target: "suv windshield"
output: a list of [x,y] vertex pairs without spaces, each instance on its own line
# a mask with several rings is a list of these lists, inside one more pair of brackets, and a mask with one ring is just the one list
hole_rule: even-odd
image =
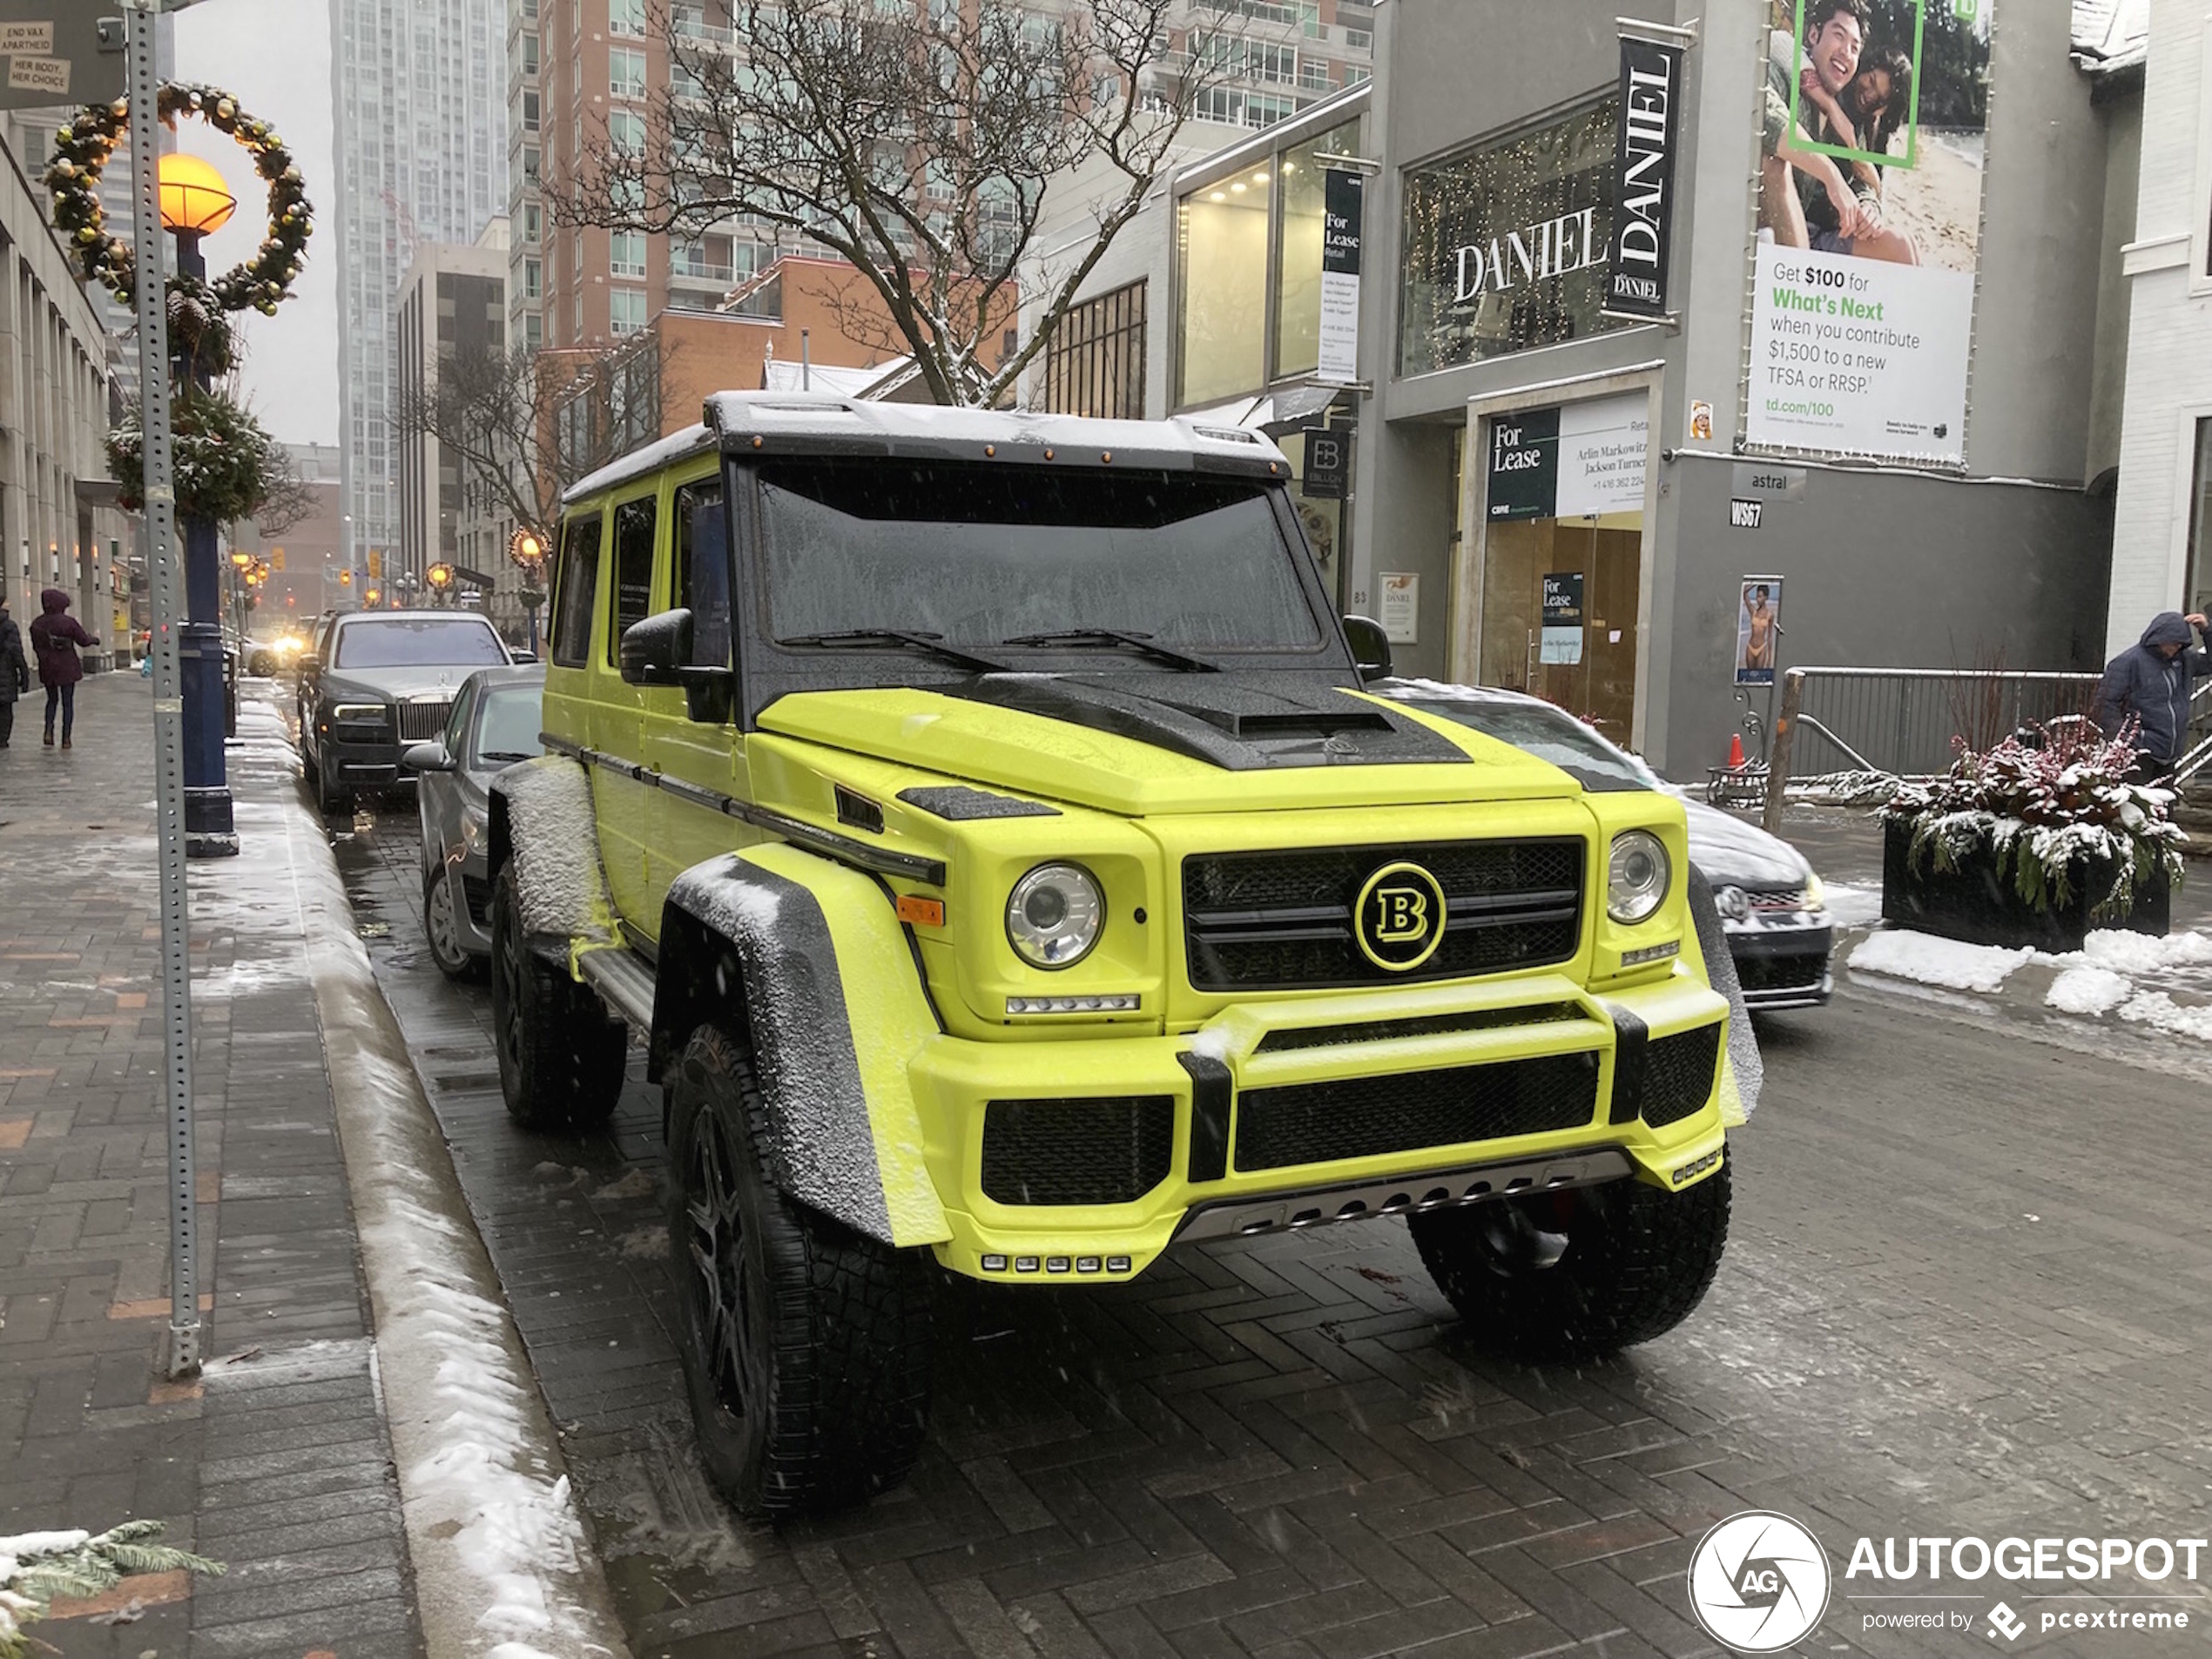
[[1423,712],[1460,723],[1561,769],[1591,792],[1660,789],[1663,786],[1639,759],[1620,750],[1566,711],[1536,701],[1475,696],[1429,694],[1416,687],[1375,690]]
[[504,664],[508,659],[492,627],[482,619],[381,617],[352,622],[338,631],[334,668],[365,669],[415,666],[453,665],[479,666]]
[[874,461],[775,463],[759,468],[771,631],[780,639],[879,629],[932,636],[969,648],[994,647],[1022,636],[1073,630],[1120,631],[1204,650],[1312,651],[1324,639],[1264,484],[1184,474],[925,462],[895,467]]

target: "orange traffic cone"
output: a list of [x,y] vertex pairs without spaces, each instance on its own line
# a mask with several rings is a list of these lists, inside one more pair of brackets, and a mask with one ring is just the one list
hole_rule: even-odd
[[1730,751],[1727,765],[1730,770],[1740,770],[1746,765],[1746,759],[1740,733],[1731,733]]

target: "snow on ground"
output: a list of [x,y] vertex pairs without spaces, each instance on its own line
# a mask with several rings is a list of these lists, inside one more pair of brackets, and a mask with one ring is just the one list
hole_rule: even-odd
[[2098,1016],[2110,1012],[2128,1000],[2134,993],[2131,981],[2109,968],[2086,963],[2064,969],[2050,987],[2046,998],[2047,1005],[2062,1012]]
[[1858,946],[1848,960],[1850,968],[1952,989],[1991,993],[1999,990],[2006,978],[2036,954],[2030,947],[2009,950],[1995,947],[1973,945],[1906,930],[1874,932]]
[[1834,927],[1844,929],[1868,927],[1878,921],[1881,914],[1882,890],[1879,883],[1865,884],[1841,882],[1824,883],[1824,898]]

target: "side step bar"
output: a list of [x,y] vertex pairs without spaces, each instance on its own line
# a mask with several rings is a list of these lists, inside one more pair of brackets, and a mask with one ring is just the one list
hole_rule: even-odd
[[613,1011],[639,1032],[650,1034],[655,994],[655,978],[651,969],[630,950],[623,948],[597,948],[583,953],[578,965],[583,979]]

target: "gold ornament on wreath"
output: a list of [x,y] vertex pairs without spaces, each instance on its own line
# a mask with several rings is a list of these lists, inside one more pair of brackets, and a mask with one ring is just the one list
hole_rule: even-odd
[[[312,211],[298,166],[272,127],[241,111],[229,93],[205,85],[169,82],[159,90],[157,109],[160,122],[173,131],[179,116],[195,116],[237,142],[253,158],[256,172],[268,185],[268,233],[254,256],[210,282],[172,275],[167,285],[171,295],[189,298],[199,308],[230,312],[253,308],[272,316],[300,272],[312,228]],[[110,233],[98,195],[101,175],[117,145],[128,137],[129,100],[84,106],[56,133],[54,152],[44,179],[52,198],[52,219],[86,280],[110,291],[125,306],[135,302],[135,256],[131,240]]]

